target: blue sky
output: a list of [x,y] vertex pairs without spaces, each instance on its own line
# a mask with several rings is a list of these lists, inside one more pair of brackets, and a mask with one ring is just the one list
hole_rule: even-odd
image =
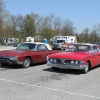
[[11,14],[16,15],[20,14],[23,15],[30,14],[32,12],[41,16],[51,15],[49,14],[52,13],[61,18],[62,19],[68,19],[73,22],[74,26],[75,28],[76,26],[76,31],[79,33],[83,31],[84,29],[88,27],[91,31],[94,25],[95,26],[99,24],[100,22],[100,0],[3,0],[5,4],[6,7],[6,11],[7,9]]

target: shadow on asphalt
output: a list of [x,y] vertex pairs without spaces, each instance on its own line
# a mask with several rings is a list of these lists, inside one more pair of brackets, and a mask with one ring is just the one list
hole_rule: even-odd
[[91,69],[90,71],[94,70],[98,68],[100,68],[100,65],[97,66],[92,68]]
[[[60,73],[71,74],[78,75],[83,74],[81,70],[68,69],[60,69],[56,71],[52,69],[52,67],[48,68],[42,70],[44,71],[53,72]],[[100,68],[100,64],[99,66],[94,67],[89,70],[89,72],[93,70],[97,70],[95,69]]]
[[[57,71],[53,70],[51,66],[50,68],[46,68],[42,70],[45,71],[52,72],[56,73],[55,72],[57,73],[70,74],[78,75],[83,74],[81,70],[77,70],[69,69],[60,69]],[[0,64],[0,68],[3,68],[4,70],[13,69],[26,69],[24,68],[20,65],[15,65],[1,66]],[[29,66],[31,67],[35,67],[41,65],[45,65],[46,63],[45,62],[43,63],[33,64]],[[100,65],[97,66],[92,68],[91,69],[89,72],[93,70],[97,70],[95,69],[100,68]]]
[[[20,65],[13,65],[1,66],[0,64],[0,68],[9,69],[26,69],[24,68]],[[47,63],[37,63],[39,64],[33,64],[29,66],[32,67],[33,67],[45,64]]]
[[21,69],[22,67],[18,65],[13,65],[1,66],[0,64],[0,68],[9,69]]
[[70,74],[79,75],[83,73],[79,70],[67,69],[60,69],[56,71],[51,68],[45,68],[47,69],[43,69],[43,71],[53,72],[66,74]]

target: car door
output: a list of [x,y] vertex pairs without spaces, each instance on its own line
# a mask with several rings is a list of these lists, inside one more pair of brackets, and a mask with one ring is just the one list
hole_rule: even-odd
[[97,46],[93,46],[93,52],[92,61],[92,65],[95,66],[100,64],[100,52],[98,47]]
[[47,54],[47,50],[48,50],[46,46],[43,44],[38,44],[37,47],[37,56],[36,54],[37,58],[37,62],[45,62],[46,60]]

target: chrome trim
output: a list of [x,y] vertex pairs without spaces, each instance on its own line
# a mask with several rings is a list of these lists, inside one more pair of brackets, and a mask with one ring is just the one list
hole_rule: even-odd
[[[75,65],[80,65],[81,60],[75,60],[67,59],[55,58],[48,58],[48,61],[53,64],[59,64],[70,65],[77,66]],[[80,63],[76,64],[71,64],[71,61],[75,61],[73,62],[77,61]],[[53,62],[56,60],[58,62]],[[51,60],[51,59],[53,59],[52,63]]]
[[53,64],[48,61],[46,64],[49,66],[51,66],[64,69],[76,69],[81,70],[85,68],[85,66],[79,65],[74,65],[68,64],[70,65],[62,64]]
[[14,60],[10,60],[10,57],[4,56],[0,56],[0,62],[4,62],[3,61],[9,64],[19,64],[20,65],[24,63],[22,62],[20,62],[17,58]]

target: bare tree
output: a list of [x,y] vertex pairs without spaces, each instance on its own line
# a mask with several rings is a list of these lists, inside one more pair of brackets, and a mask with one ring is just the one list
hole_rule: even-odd
[[61,35],[61,32],[62,22],[60,17],[55,17],[53,24],[55,33],[55,35]]
[[30,15],[34,21],[34,25],[36,30],[37,35],[39,33],[40,21],[41,23],[42,19],[38,14],[31,13]]
[[87,43],[89,42],[89,30],[90,29],[86,28],[82,31],[83,39],[82,40]]
[[32,15],[27,14],[24,18],[22,28],[23,35],[24,39],[29,36],[35,36],[36,34],[35,24],[34,19],[30,16]]
[[69,21],[71,20],[65,19],[63,22],[62,31],[63,35],[73,35],[75,30],[75,27],[73,26],[73,22]]
[[4,22],[6,18],[8,13],[6,9],[5,10],[5,5],[3,1],[4,0],[0,0],[0,34],[1,36],[4,35],[4,28],[3,30],[4,26],[3,27],[4,23]]
[[40,34],[41,32],[40,36],[41,35],[43,40],[44,38],[48,39],[49,42],[50,38],[54,36],[54,32],[52,28],[53,17],[55,16],[51,15],[50,16],[46,16],[41,19],[40,30]]

